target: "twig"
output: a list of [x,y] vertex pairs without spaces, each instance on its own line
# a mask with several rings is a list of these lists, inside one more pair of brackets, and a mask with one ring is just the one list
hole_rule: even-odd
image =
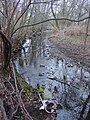
[[12,114],[10,118],[9,119],[9,120],[13,120],[12,119],[14,115],[17,111],[19,106],[17,106],[17,107],[13,113]]
[[13,91],[12,92],[11,94],[9,91],[9,95],[10,93],[11,95],[15,93],[15,91],[14,87],[10,81],[10,74],[9,77],[7,80],[11,87]]
[[38,93],[41,103],[43,101],[41,97],[39,91]]
[[3,120],[8,120],[7,117],[4,107],[2,99],[0,97],[0,110],[2,114]]
[[13,17],[15,11],[20,1],[21,0],[17,0],[19,1],[17,2],[15,7],[14,8],[9,21],[8,22],[8,23],[5,33],[7,33],[9,26]]
[[29,1],[28,5],[27,5],[25,10],[23,12],[18,18],[13,26],[12,30],[11,39],[12,37],[14,28],[20,19],[25,13],[29,7],[31,3],[31,0],[29,0]]
[[8,17],[6,16],[5,15],[0,9],[0,13],[4,16],[5,16],[6,19]]
[[34,120],[32,118],[27,111],[25,107],[21,97],[21,92],[22,94],[23,89],[22,89],[19,96],[20,101],[22,105],[24,111],[26,115],[26,117],[30,120]]
[[27,120],[34,120],[32,118],[27,111],[24,105],[21,97],[21,92],[22,94],[23,88],[20,93],[17,85],[17,82],[16,75],[13,63],[11,60],[12,66],[12,68],[15,82],[16,92],[18,100],[20,107],[24,114],[27,118]]

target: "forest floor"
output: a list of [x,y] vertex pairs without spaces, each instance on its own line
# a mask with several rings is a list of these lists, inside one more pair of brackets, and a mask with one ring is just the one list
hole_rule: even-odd
[[87,40],[86,44],[85,53],[83,57],[84,49],[84,43],[85,39],[85,35],[86,34],[82,35],[68,34],[66,35],[62,33],[55,31],[53,33],[52,31],[50,35],[49,33],[49,41],[55,45],[58,49],[59,50],[63,53],[68,57],[72,58],[76,63],[80,63],[85,66],[88,70],[90,73],[90,36],[87,36]]

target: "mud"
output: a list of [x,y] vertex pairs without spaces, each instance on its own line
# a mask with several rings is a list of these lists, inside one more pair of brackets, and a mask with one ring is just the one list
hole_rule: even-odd
[[88,39],[87,44],[85,55],[83,55],[84,51],[83,52],[84,47],[83,42],[82,40],[79,44],[74,41],[75,42],[67,40],[62,40],[54,39],[50,38],[49,40],[52,44],[56,46],[56,48],[66,55],[68,57],[73,59],[77,64],[81,64],[81,65],[86,67],[86,68],[90,73],[90,42]]

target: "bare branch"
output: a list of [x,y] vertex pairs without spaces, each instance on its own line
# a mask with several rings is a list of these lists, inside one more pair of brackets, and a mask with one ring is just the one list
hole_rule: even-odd
[[10,24],[14,14],[16,9],[17,9],[18,3],[19,5],[20,0],[17,1],[19,2],[17,2],[15,7],[14,8],[9,21],[8,22],[7,28],[5,33],[7,33],[9,27],[9,23]]
[[31,0],[30,0],[26,8],[16,21],[14,25],[13,24],[12,33],[14,29],[14,28],[20,19],[25,13],[29,7],[31,3]]
[[14,113],[15,115],[17,111],[19,106],[17,106],[17,107],[13,113],[12,114],[10,118],[8,119],[12,120],[12,119],[14,115]]
[[31,116],[29,114],[24,105],[21,97],[21,94],[23,90],[23,88],[20,93],[19,90],[20,89],[18,89],[16,76],[15,69],[12,61],[11,60],[12,66],[12,68],[15,82],[16,92],[16,93],[20,107],[24,114],[27,118],[27,120],[33,120]]
[[25,28],[23,27],[28,27],[38,25],[49,21],[58,20],[62,20],[60,21],[65,20],[73,22],[81,22],[85,20],[90,18],[90,17],[85,17],[85,18],[78,21],[79,20],[75,20],[66,18],[61,18],[53,19],[49,19],[39,22],[33,24],[27,25],[26,25],[19,27],[15,30],[14,31],[12,34],[13,37],[13,33],[14,34],[20,29]]
[[7,80],[11,87],[13,91],[12,92],[11,94],[10,92],[11,95],[15,93],[15,91],[14,87],[10,81],[10,74],[9,77]]
[[6,19],[7,17],[0,9],[0,13],[4,16],[5,16]]
[[[1,117],[3,117],[3,120],[9,120],[7,119],[7,115],[6,115],[5,109],[4,109],[3,100],[0,98],[0,113],[2,113],[2,116],[0,116],[0,118],[2,119]],[[1,115],[1,114],[0,115]]]
[[30,4],[47,4],[52,2],[61,1],[59,0],[53,0],[55,1],[51,0],[51,1],[46,2],[48,1],[44,2],[33,2]]
[[5,6],[4,10],[5,8],[5,13],[8,19],[8,4],[7,0],[4,0]]

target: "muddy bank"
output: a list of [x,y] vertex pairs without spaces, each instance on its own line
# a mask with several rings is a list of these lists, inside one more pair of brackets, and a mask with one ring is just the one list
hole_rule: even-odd
[[84,59],[83,58],[83,46],[82,41],[80,44],[76,43],[74,45],[74,43],[67,40],[61,40],[55,39],[57,40],[50,38],[49,37],[49,41],[55,46],[56,46],[57,49],[61,51],[60,52],[64,53],[66,56],[72,59],[73,59],[73,62],[74,60],[77,64],[81,64],[80,63],[84,66],[85,66],[88,71],[90,72],[90,41],[87,41],[87,45],[86,52]]
[[42,104],[39,99],[40,98],[36,97],[35,93],[34,96],[34,97],[31,101],[30,105],[28,107],[27,105],[27,110],[28,110],[33,119],[34,120],[53,120],[54,119],[54,115],[50,114],[49,114],[44,110],[39,110],[39,108],[40,108]]

